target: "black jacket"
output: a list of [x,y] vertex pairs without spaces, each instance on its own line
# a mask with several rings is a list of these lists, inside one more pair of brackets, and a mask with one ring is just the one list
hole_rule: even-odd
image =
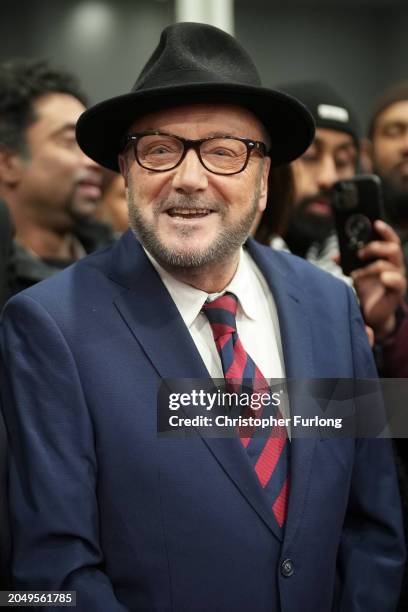
[[[13,252],[11,292],[15,294],[30,287],[35,284],[52,276],[56,273],[75,263],[75,259],[45,259],[37,256],[29,251],[15,240]],[[113,232],[109,226],[95,221],[90,220],[83,221],[75,228],[74,235],[84,251],[88,254],[113,243],[115,239]]]

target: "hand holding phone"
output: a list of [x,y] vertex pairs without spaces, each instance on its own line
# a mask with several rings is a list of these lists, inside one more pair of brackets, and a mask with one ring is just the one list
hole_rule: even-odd
[[392,334],[396,332],[402,320],[401,315],[405,312],[404,299],[407,288],[407,281],[403,253],[400,240],[396,232],[391,227],[381,220],[376,220],[375,228],[381,239],[372,241],[365,246],[359,253],[361,258],[371,260],[370,264],[355,270],[351,274],[355,288],[366,323],[374,330],[376,342],[381,342]]
[[368,265],[374,259],[361,259],[357,254],[360,249],[373,240],[381,240],[374,227],[374,222],[378,219],[384,219],[384,211],[381,182],[377,175],[358,175],[353,178],[339,181],[334,184],[334,205],[335,225],[338,236],[341,260],[341,266],[345,275],[350,275],[353,270]]

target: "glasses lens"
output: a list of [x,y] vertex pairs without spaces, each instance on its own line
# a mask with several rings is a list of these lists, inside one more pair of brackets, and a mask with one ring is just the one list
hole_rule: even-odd
[[239,140],[232,138],[215,138],[203,142],[200,149],[201,156],[204,164],[208,170],[218,173],[227,174],[238,172],[242,170],[245,165],[247,157],[247,147],[245,143]]
[[165,170],[173,168],[177,164],[181,157],[183,152],[183,143],[176,138],[164,135],[143,135],[137,142],[137,156],[140,164],[146,168],[154,170]]

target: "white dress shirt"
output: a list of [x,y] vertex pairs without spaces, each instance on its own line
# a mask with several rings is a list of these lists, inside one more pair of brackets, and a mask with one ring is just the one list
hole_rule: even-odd
[[233,279],[221,293],[209,294],[176,279],[161,266],[149,253],[145,251],[175,303],[187,327],[209,373],[212,378],[223,378],[222,364],[215,343],[209,321],[201,309],[207,299],[212,300],[229,290],[238,297],[238,306],[236,318],[239,337],[244,347],[263,374],[265,378],[285,378],[285,371],[277,309],[271,292],[263,276],[253,260],[246,250],[241,249],[239,263]]

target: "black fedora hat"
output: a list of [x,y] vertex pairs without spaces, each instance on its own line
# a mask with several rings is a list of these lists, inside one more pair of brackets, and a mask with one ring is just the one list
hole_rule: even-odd
[[248,54],[234,38],[225,32],[210,25],[195,23],[179,23],[169,26],[163,31],[158,45],[142,71],[130,93],[106,100],[85,111],[78,120],[76,131],[79,144],[86,154],[101,165],[118,171],[117,157],[123,148],[123,138],[129,128],[138,117],[156,110],[193,103],[209,103],[213,102],[235,104],[249,109],[260,119],[270,134],[272,144],[270,153],[273,166],[288,163],[301,155],[309,145],[314,135],[314,121],[306,107],[296,99],[282,92],[262,87],[258,71]]

